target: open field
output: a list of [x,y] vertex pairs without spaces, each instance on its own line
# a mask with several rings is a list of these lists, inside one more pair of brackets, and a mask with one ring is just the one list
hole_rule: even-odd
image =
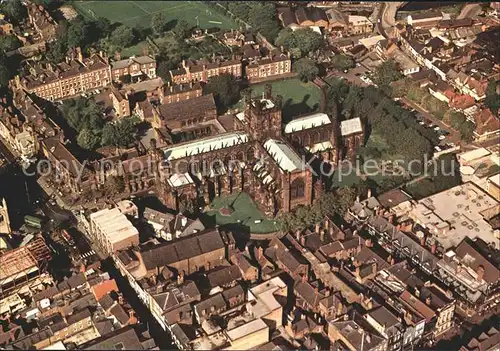
[[218,27],[223,29],[240,28],[233,20],[197,1],[180,1],[172,2],[136,0],[134,1],[73,1],[72,4],[76,11],[87,18],[94,19],[98,17],[108,18],[112,22],[119,22],[131,27],[139,27],[146,28],[150,27],[153,15],[157,13],[162,13],[166,21],[184,20],[192,26],[198,25],[202,28]]

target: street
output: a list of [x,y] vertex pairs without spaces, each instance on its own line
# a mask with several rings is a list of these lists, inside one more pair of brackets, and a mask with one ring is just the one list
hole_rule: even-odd
[[8,204],[12,225],[14,230],[20,229],[24,221],[24,216],[28,214],[34,214],[38,208],[50,219],[53,225],[57,225],[61,223],[72,219],[72,213],[62,209],[55,205],[50,204],[50,197],[40,186],[37,181],[37,176],[28,176],[16,162],[16,157],[0,140],[0,154],[6,159],[9,164],[6,172],[0,175],[0,198],[5,197]]

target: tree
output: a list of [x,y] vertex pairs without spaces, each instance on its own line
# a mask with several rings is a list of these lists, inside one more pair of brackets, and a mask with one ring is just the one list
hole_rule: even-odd
[[135,35],[133,29],[124,25],[121,25],[115,29],[112,33],[110,37],[110,41],[111,43],[119,48],[123,48],[131,46],[134,42],[135,40]]
[[378,66],[374,73],[373,81],[378,85],[388,85],[392,82],[396,81],[404,77],[400,70],[399,64],[393,59],[389,59]]
[[84,149],[89,150],[94,150],[100,145],[100,141],[101,139],[99,133],[94,130],[85,128],[80,131],[77,137],[77,141],[78,145]]
[[166,24],[165,19],[162,13],[161,12],[153,15],[151,22],[151,27],[153,31],[156,35],[160,35],[164,32],[166,28]]
[[27,10],[25,6],[23,5],[21,1],[6,1],[2,2],[1,10],[7,14],[10,20],[14,20],[12,21],[18,23],[20,22],[27,17]]
[[112,25],[109,19],[103,17],[99,17],[95,22],[94,20],[94,25],[97,30],[99,39],[100,38],[104,38],[111,34]]
[[319,69],[314,61],[310,59],[303,58],[299,60],[294,64],[293,68],[295,72],[296,72],[300,80],[304,82],[312,81],[317,77],[319,73]]
[[127,147],[135,140],[134,136],[137,128],[135,122],[133,118],[125,118],[115,123],[110,123],[106,124],[102,130],[102,135],[101,144],[104,146],[108,146]]
[[223,110],[228,107],[235,103],[239,100],[240,96],[240,88],[238,83],[231,74],[223,74],[221,75],[212,77],[206,86],[206,91],[214,94],[216,104],[219,110]]
[[350,57],[346,55],[342,54],[338,54],[333,57],[332,63],[335,68],[341,70],[343,70],[355,67],[355,63],[353,59]]
[[173,30],[174,33],[179,40],[183,40],[187,38],[190,34],[191,27],[186,21],[182,20],[181,20],[179,21],[178,21]]
[[70,23],[66,36],[66,40],[68,48],[80,47],[82,48],[87,45],[87,41],[89,38],[90,25],[82,18],[78,18],[71,22]]
[[11,75],[10,74],[9,70],[3,61],[0,61],[0,86],[5,87],[8,85],[10,78]]
[[471,142],[473,139],[475,128],[475,124],[469,121],[466,121],[460,125],[459,130],[461,137],[461,139],[467,142]]
[[307,55],[317,50],[324,45],[323,37],[318,33],[309,28],[300,29],[293,32],[290,28],[286,28],[281,30],[276,39],[275,43],[279,46],[283,46],[286,50],[290,51],[295,58],[299,58]]
[[107,194],[117,194],[122,193],[125,189],[125,185],[124,180],[122,176],[114,176],[112,175],[107,178],[104,185],[104,188]]
[[3,52],[9,52],[17,49],[22,46],[22,45],[18,38],[14,35],[6,35],[8,36],[4,36],[0,37],[0,51]]
[[70,127],[79,132],[84,129],[95,130],[101,130],[104,123],[102,116],[103,116],[103,110],[101,106],[96,103],[93,99],[79,98],[75,99],[71,99],[63,101],[62,112]]
[[486,97],[484,102],[485,106],[489,108],[492,113],[497,116],[498,116],[498,112],[500,108],[500,94],[497,93],[497,83],[494,79],[490,79],[488,83],[488,84],[486,92]]

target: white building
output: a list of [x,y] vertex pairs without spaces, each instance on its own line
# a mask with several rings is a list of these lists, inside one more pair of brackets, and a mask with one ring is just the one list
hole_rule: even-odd
[[139,245],[139,235],[138,231],[121,211],[117,208],[105,209],[94,213],[90,215],[89,226],[89,234],[93,236],[104,251],[108,253],[112,253],[125,248]]

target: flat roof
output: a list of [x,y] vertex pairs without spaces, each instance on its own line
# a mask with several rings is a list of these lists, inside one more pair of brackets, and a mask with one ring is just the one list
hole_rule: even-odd
[[171,176],[168,180],[168,183],[173,187],[178,187],[183,186],[189,184],[193,184],[194,182],[192,178],[189,174],[190,173],[186,173],[182,174],[175,174]]
[[411,211],[409,215],[415,220],[432,231],[438,231],[441,229],[449,227],[444,233],[435,233],[438,241],[442,244],[445,249],[456,246],[466,237],[474,238],[478,237],[487,242],[491,242],[496,240],[492,226],[483,218],[483,213],[487,210],[499,206],[499,202],[473,183],[469,182],[420,200],[416,206]]
[[233,329],[226,332],[231,341],[234,341],[243,337],[264,329],[268,329],[268,327],[266,323],[261,319],[257,319],[250,322]]
[[354,133],[358,133],[363,131],[361,121],[359,117],[351,119],[342,121],[340,126],[341,130],[341,135],[344,136],[349,135]]
[[284,142],[279,140],[269,139],[264,143],[264,147],[279,166],[282,170],[288,172],[292,172],[298,170],[302,170],[306,168],[304,164],[297,153]]
[[248,134],[243,132],[236,132],[232,133],[228,133],[196,140],[192,142],[182,144],[164,149],[164,155],[167,160],[173,160],[196,155],[215,150],[226,148],[245,143],[248,141]]
[[500,173],[498,173],[488,178],[488,181],[492,182],[494,184],[498,187],[500,187]]
[[90,218],[100,229],[111,243],[116,243],[128,238],[139,235],[138,231],[122,212],[117,208],[105,209],[91,214]]
[[381,35],[375,35],[377,36],[373,36],[366,38],[359,39],[359,43],[369,49],[377,44],[379,41],[384,40],[385,40],[385,37]]
[[464,161],[465,162],[470,162],[490,155],[492,153],[485,148],[480,148],[478,149],[462,153],[458,155],[459,159]]
[[285,133],[291,133],[297,131],[309,129],[323,125],[330,124],[332,123],[328,115],[324,113],[315,113],[310,115],[304,116],[293,120],[286,124],[284,129]]

